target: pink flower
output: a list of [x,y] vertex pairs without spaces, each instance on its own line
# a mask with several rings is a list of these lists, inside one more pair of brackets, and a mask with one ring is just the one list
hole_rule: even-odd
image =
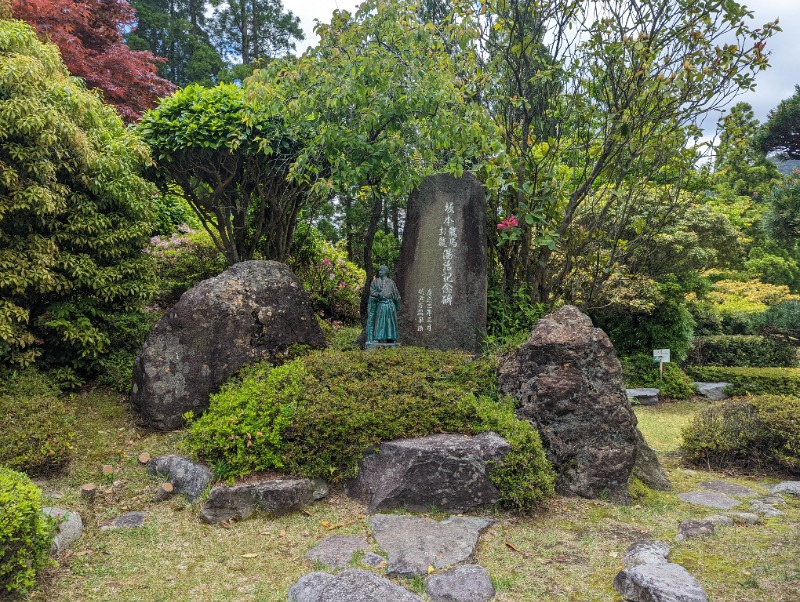
[[340,281],[338,284],[338,288],[344,288],[346,285],[347,284],[343,281]]
[[329,279],[332,280],[335,278],[335,274],[332,272],[330,272],[328,276]]
[[497,230],[503,230],[518,226],[519,222],[515,216],[511,215],[511,216],[507,217],[498,224],[497,225]]
[[331,262],[329,259],[325,258],[322,263],[323,263],[323,265],[327,267],[331,266]]

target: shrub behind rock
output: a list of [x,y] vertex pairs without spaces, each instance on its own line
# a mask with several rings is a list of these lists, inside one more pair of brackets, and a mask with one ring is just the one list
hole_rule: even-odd
[[765,395],[742,400],[736,400],[712,407],[700,414],[683,431],[682,453],[689,462],[715,469],[734,467],[746,469],[767,469],[778,467],[794,471],[800,468],[800,397]]
[[511,451],[492,474],[505,506],[529,508],[549,496],[553,489],[553,472],[544,455],[539,435],[531,425],[514,417],[513,403],[508,399],[497,399],[495,365],[487,360],[475,360],[460,352],[403,348],[370,353],[329,350],[314,353],[276,368],[264,363],[250,366],[212,398],[210,409],[189,428],[188,446],[225,476],[237,476],[261,470],[278,468],[290,473],[336,481],[355,475],[358,461],[369,448],[383,441],[447,432],[473,434],[493,430],[510,442]]
[[785,340],[760,336],[734,335],[716,335],[718,336],[696,337],[687,357],[688,364],[703,365],[757,367],[791,367],[796,365],[795,348]]
[[33,474],[44,473],[57,469],[69,461],[74,437],[74,418],[59,397],[59,390],[43,375],[33,369],[14,375],[6,375],[0,387],[0,466]]
[[23,593],[33,586],[38,572],[47,565],[54,532],[54,523],[42,513],[41,492],[24,474],[0,467],[0,599]]
[[779,395],[800,396],[800,368],[787,368],[723,367],[713,366],[699,367],[691,366],[686,368],[686,372],[692,377],[699,381],[706,382],[727,382],[733,384],[726,391],[733,395]]

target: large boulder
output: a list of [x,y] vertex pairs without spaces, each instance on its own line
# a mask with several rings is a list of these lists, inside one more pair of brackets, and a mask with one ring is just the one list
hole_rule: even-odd
[[210,394],[245,364],[264,359],[273,360],[286,352],[291,345],[298,343],[320,348],[325,345],[324,336],[314,316],[309,298],[288,266],[274,261],[247,261],[236,264],[217,276],[202,282],[182,295],[181,299],[154,327],[134,367],[134,380],[131,401],[149,427],[160,430],[173,430],[182,426],[182,415],[191,410],[197,415],[208,408]]
[[213,476],[211,470],[207,467],[183,457],[173,454],[157,457],[149,463],[149,473],[154,476],[162,475],[173,485],[175,493],[184,493],[191,502],[195,501],[209,484]]
[[559,493],[594,498],[606,495],[616,502],[629,502],[627,484],[636,459],[637,449],[636,417],[626,396],[621,367],[609,338],[601,329],[593,328],[590,318],[572,306],[566,306],[537,322],[528,341],[500,360],[500,388],[519,399],[518,416],[532,422],[539,430],[549,458],[557,472],[556,488]]
[[218,486],[211,489],[208,499],[204,503],[200,511],[200,516],[205,522],[213,524],[233,519],[245,519],[252,515],[256,510],[260,510],[272,516],[279,516],[301,510],[314,500],[314,483],[308,479],[270,479],[231,486]]
[[357,478],[348,485],[348,495],[366,504],[368,512],[393,510],[400,508],[416,511],[428,511],[432,506],[447,512],[458,513],[497,503],[499,499],[499,492],[489,478],[491,465],[502,460],[510,449],[509,444],[492,431],[471,437],[455,434],[439,434],[426,437],[385,442],[360,462]]

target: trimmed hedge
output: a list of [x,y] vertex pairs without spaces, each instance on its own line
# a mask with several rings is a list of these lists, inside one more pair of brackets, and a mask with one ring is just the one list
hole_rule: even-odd
[[623,376],[627,387],[631,388],[644,387],[651,387],[658,388],[663,397],[671,399],[687,399],[697,393],[690,380],[677,364],[670,362],[665,364],[663,368],[663,376],[660,374],[658,364],[653,361],[652,356],[643,354],[637,354],[620,358],[623,371]]
[[681,451],[687,461],[713,469],[736,467],[746,469],[771,469],[777,467],[795,471],[800,467],[800,397],[771,395],[753,397],[746,400],[735,400],[714,406],[700,414],[684,430]]
[[704,367],[690,366],[685,369],[689,375],[699,381],[708,382],[728,382],[732,384],[728,392],[734,395],[781,395],[800,396],[800,368],[779,368],[727,367],[708,366]]
[[34,585],[38,572],[49,564],[49,552],[52,544],[55,527],[54,521],[42,514],[41,492],[26,475],[9,469],[0,468],[0,600],[10,596],[23,594]]
[[734,335],[715,335],[717,336],[696,337],[693,346],[688,352],[687,363],[702,366],[772,367],[795,367],[797,363],[794,347],[785,340],[760,336]]
[[220,476],[237,476],[268,469],[336,481],[356,475],[359,460],[371,447],[383,441],[447,432],[473,434],[493,430],[510,442],[511,451],[493,471],[492,478],[499,489],[503,506],[520,509],[533,507],[553,494],[554,472],[545,456],[538,433],[527,421],[517,420],[511,398],[497,399],[495,363],[485,359],[475,360],[461,352],[402,348],[377,352],[322,350],[275,368],[263,362],[249,367],[211,398],[211,408],[196,421],[189,416],[188,449],[213,465]]
[[70,460],[73,448],[75,418],[65,406],[59,395],[59,391],[50,379],[33,369],[16,374],[4,374],[0,379],[0,466],[33,474],[41,474],[51,472],[61,467]]

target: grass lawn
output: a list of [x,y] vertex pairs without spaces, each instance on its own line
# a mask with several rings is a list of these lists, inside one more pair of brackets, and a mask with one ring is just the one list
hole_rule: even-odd
[[[261,516],[225,527],[204,525],[198,518],[197,508],[181,498],[159,504],[150,501],[159,484],[137,462],[137,454],[146,451],[152,456],[177,450],[182,434],[148,434],[136,428],[122,396],[95,389],[75,396],[69,402],[80,419],[76,457],[65,472],[42,483],[46,489],[64,494],[54,505],[79,510],[86,528],[83,538],[43,575],[40,587],[26,599],[38,601],[285,601],[287,590],[300,576],[316,568],[304,558],[306,551],[331,534],[370,534],[363,507],[338,493],[309,507],[307,512],[271,520]],[[679,501],[674,493],[649,492],[625,508],[603,501],[559,497],[530,517],[496,512],[497,523],[482,537],[476,558],[493,576],[499,601],[562,600],[620,600],[611,585],[626,548],[637,539],[654,538],[672,542],[680,520],[712,514]],[[753,526],[720,527],[714,537],[674,544],[671,558],[684,566],[701,581],[714,601],[800,601],[800,500],[788,500],[784,516]],[[734,476],[682,468],[677,455],[680,430],[705,403],[683,402],[636,410],[642,432],[661,458],[677,491],[688,491],[704,480],[722,477],[757,489],[778,479]],[[130,509],[147,511],[145,526],[139,529],[106,531],[99,529],[102,522]],[[101,490],[92,504],[80,498],[79,487],[86,482],[96,482]],[[425,590],[423,579],[399,581],[420,594]],[[105,464],[114,465],[115,474],[103,478],[100,468]]]

